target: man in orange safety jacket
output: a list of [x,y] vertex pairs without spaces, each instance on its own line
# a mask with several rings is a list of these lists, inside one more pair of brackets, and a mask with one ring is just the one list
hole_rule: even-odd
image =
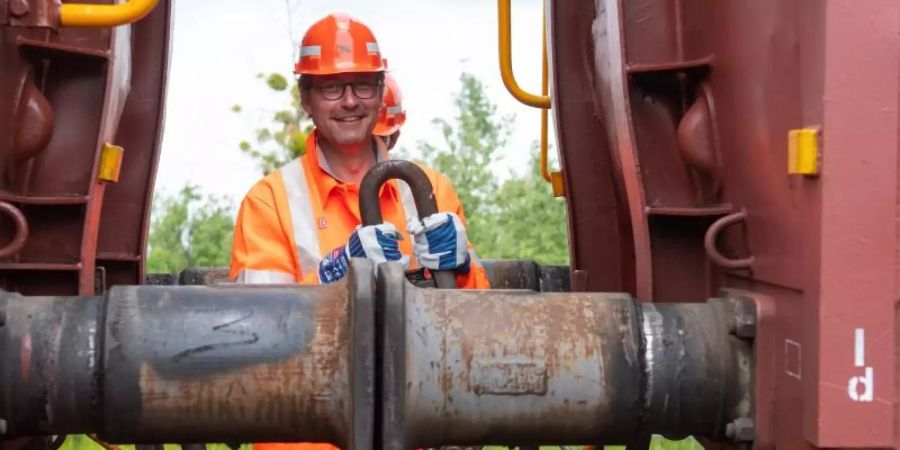
[[[439,212],[419,221],[408,185],[395,179],[386,183],[379,195],[383,224],[360,226],[359,185],[364,175],[378,162],[388,158],[387,145],[372,134],[384,100],[384,61],[374,35],[366,25],[344,14],[332,14],[313,24],[303,38],[295,71],[300,77],[299,81],[302,106],[316,125],[307,142],[306,154],[271,173],[253,186],[242,202],[235,227],[230,275],[237,283],[300,283],[309,284],[335,282],[347,275],[350,257],[365,257],[377,263],[396,261],[408,267],[423,267],[433,270],[454,270],[458,288],[488,288],[488,279],[466,237],[463,208],[450,182],[437,171],[423,167],[432,183]],[[255,450],[310,450],[330,447],[313,444],[255,444]]]
[[402,104],[402,96],[396,81],[390,72],[385,72],[384,86],[383,105],[379,114],[378,122],[373,130],[374,135],[381,137],[389,151],[396,145],[400,135],[400,129],[405,122],[406,118],[406,114]]
[[366,257],[376,262],[397,261],[409,267],[421,266],[434,270],[456,270],[459,288],[488,288],[487,275],[479,265],[466,238],[462,205],[448,179],[433,170],[423,166],[433,185],[439,213],[419,222],[408,186],[400,181],[388,181],[380,196],[384,224],[360,227],[358,186],[364,175],[376,163],[388,157],[384,142],[372,135],[383,102],[384,62],[374,36],[367,26],[344,14],[332,14],[312,25],[303,39],[295,72],[300,75],[301,103],[316,125],[308,140],[305,155],[287,164],[254,185],[243,200],[237,219],[232,253],[231,276],[235,281],[245,283],[315,283],[335,281],[345,275],[350,257]]

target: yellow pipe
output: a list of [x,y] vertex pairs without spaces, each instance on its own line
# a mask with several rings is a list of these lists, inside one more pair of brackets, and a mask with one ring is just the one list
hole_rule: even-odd
[[[546,181],[552,183],[552,181],[548,166],[548,109],[542,107],[541,112],[540,153],[540,170],[541,174]],[[544,20],[542,24],[542,77],[541,92],[542,96],[549,99],[548,95],[548,63],[547,50],[546,27],[546,10],[544,13]]]
[[132,23],[146,16],[157,4],[159,0],[129,0],[123,3],[111,5],[64,3],[60,7],[60,15],[62,27],[108,27]]
[[545,95],[540,96],[529,93],[521,89],[515,79],[512,69],[511,44],[511,29],[510,6],[511,0],[498,0],[499,57],[501,76],[505,86],[508,90],[516,99],[525,104],[533,107],[545,109],[550,108],[551,103],[549,97]]
[[[548,109],[542,107],[541,112],[540,158],[540,172],[544,179],[551,184],[553,193],[555,197],[560,197],[565,195],[565,188],[563,182],[562,173],[558,171],[552,173],[549,169],[548,154],[549,147],[548,142]],[[548,91],[549,75],[548,64],[547,41],[546,30],[547,26],[546,17],[546,4],[545,2],[542,24],[542,82],[541,91],[542,95],[549,100]]]

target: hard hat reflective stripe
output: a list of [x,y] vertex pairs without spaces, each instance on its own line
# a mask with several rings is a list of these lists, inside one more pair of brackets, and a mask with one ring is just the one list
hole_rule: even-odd
[[317,266],[320,259],[320,251],[314,217],[304,167],[301,159],[297,158],[279,169],[282,176],[284,188],[286,192],[291,216],[292,230],[301,272],[306,273],[317,270]]
[[402,104],[398,104],[394,106],[388,106],[386,109],[387,114],[391,116],[399,114],[403,112],[403,109]]
[[321,56],[321,46],[315,45],[317,46],[301,46],[300,51],[300,56],[301,58],[309,56]]
[[292,284],[296,282],[293,275],[285,272],[268,270],[244,269],[237,274],[235,282],[241,284]]
[[375,42],[367,42],[366,45],[367,49],[369,53],[380,53],[379,47],[377,43]]

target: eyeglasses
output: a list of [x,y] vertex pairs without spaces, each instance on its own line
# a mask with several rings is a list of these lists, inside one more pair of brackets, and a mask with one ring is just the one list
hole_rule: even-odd
[[380,86],[379,82],[371,80],[358,80],[351,82],[329,81],[315,84],[314,88],[319,91],[326,100],[337,100],[343,97],[346,91],[346,87],[350,86],[352,92],[358,99],[365,100],[373,98],[376,94]]

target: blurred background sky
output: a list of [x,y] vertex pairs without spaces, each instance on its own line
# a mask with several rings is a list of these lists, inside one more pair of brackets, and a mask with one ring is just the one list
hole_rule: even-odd
[[[488,98],[498,106],[499,115],[515,114],[513,135],[493,170],[502,179],[512,170],[525,171],[532,142],[539,138],[539,111],[516,102],[505,89],[500,78],[497,51],[497,12],[494,0],[253,0],[179,0],[174,3],[174,25],[162,153],[156,184],[157,191],[174,192],[187,183],[199,184],[203,192],[229,196],[236,204],[260,175],[254,163],[237,149],[241,140],[252,140],[256,128],[271,122],[272,113],[288,105],[288,95],[270,91],[256,74],[278,72],[290,76],[297,43],[308,26],[330,12],[344,11],[370,25],[402,91],[408,118],[399,143],[415,157],[415,141],[424,140],[440,144],[442,138],[431,120],[436,117],[452,118],[455,114],[452,95],[458,90],[461,71],[474,74],[485,84]],[[541,0],[513,0],[513,68],[521,87],[538,94],[540,87]],[[238,103],[244,110],[238,115],[230,109]]]

